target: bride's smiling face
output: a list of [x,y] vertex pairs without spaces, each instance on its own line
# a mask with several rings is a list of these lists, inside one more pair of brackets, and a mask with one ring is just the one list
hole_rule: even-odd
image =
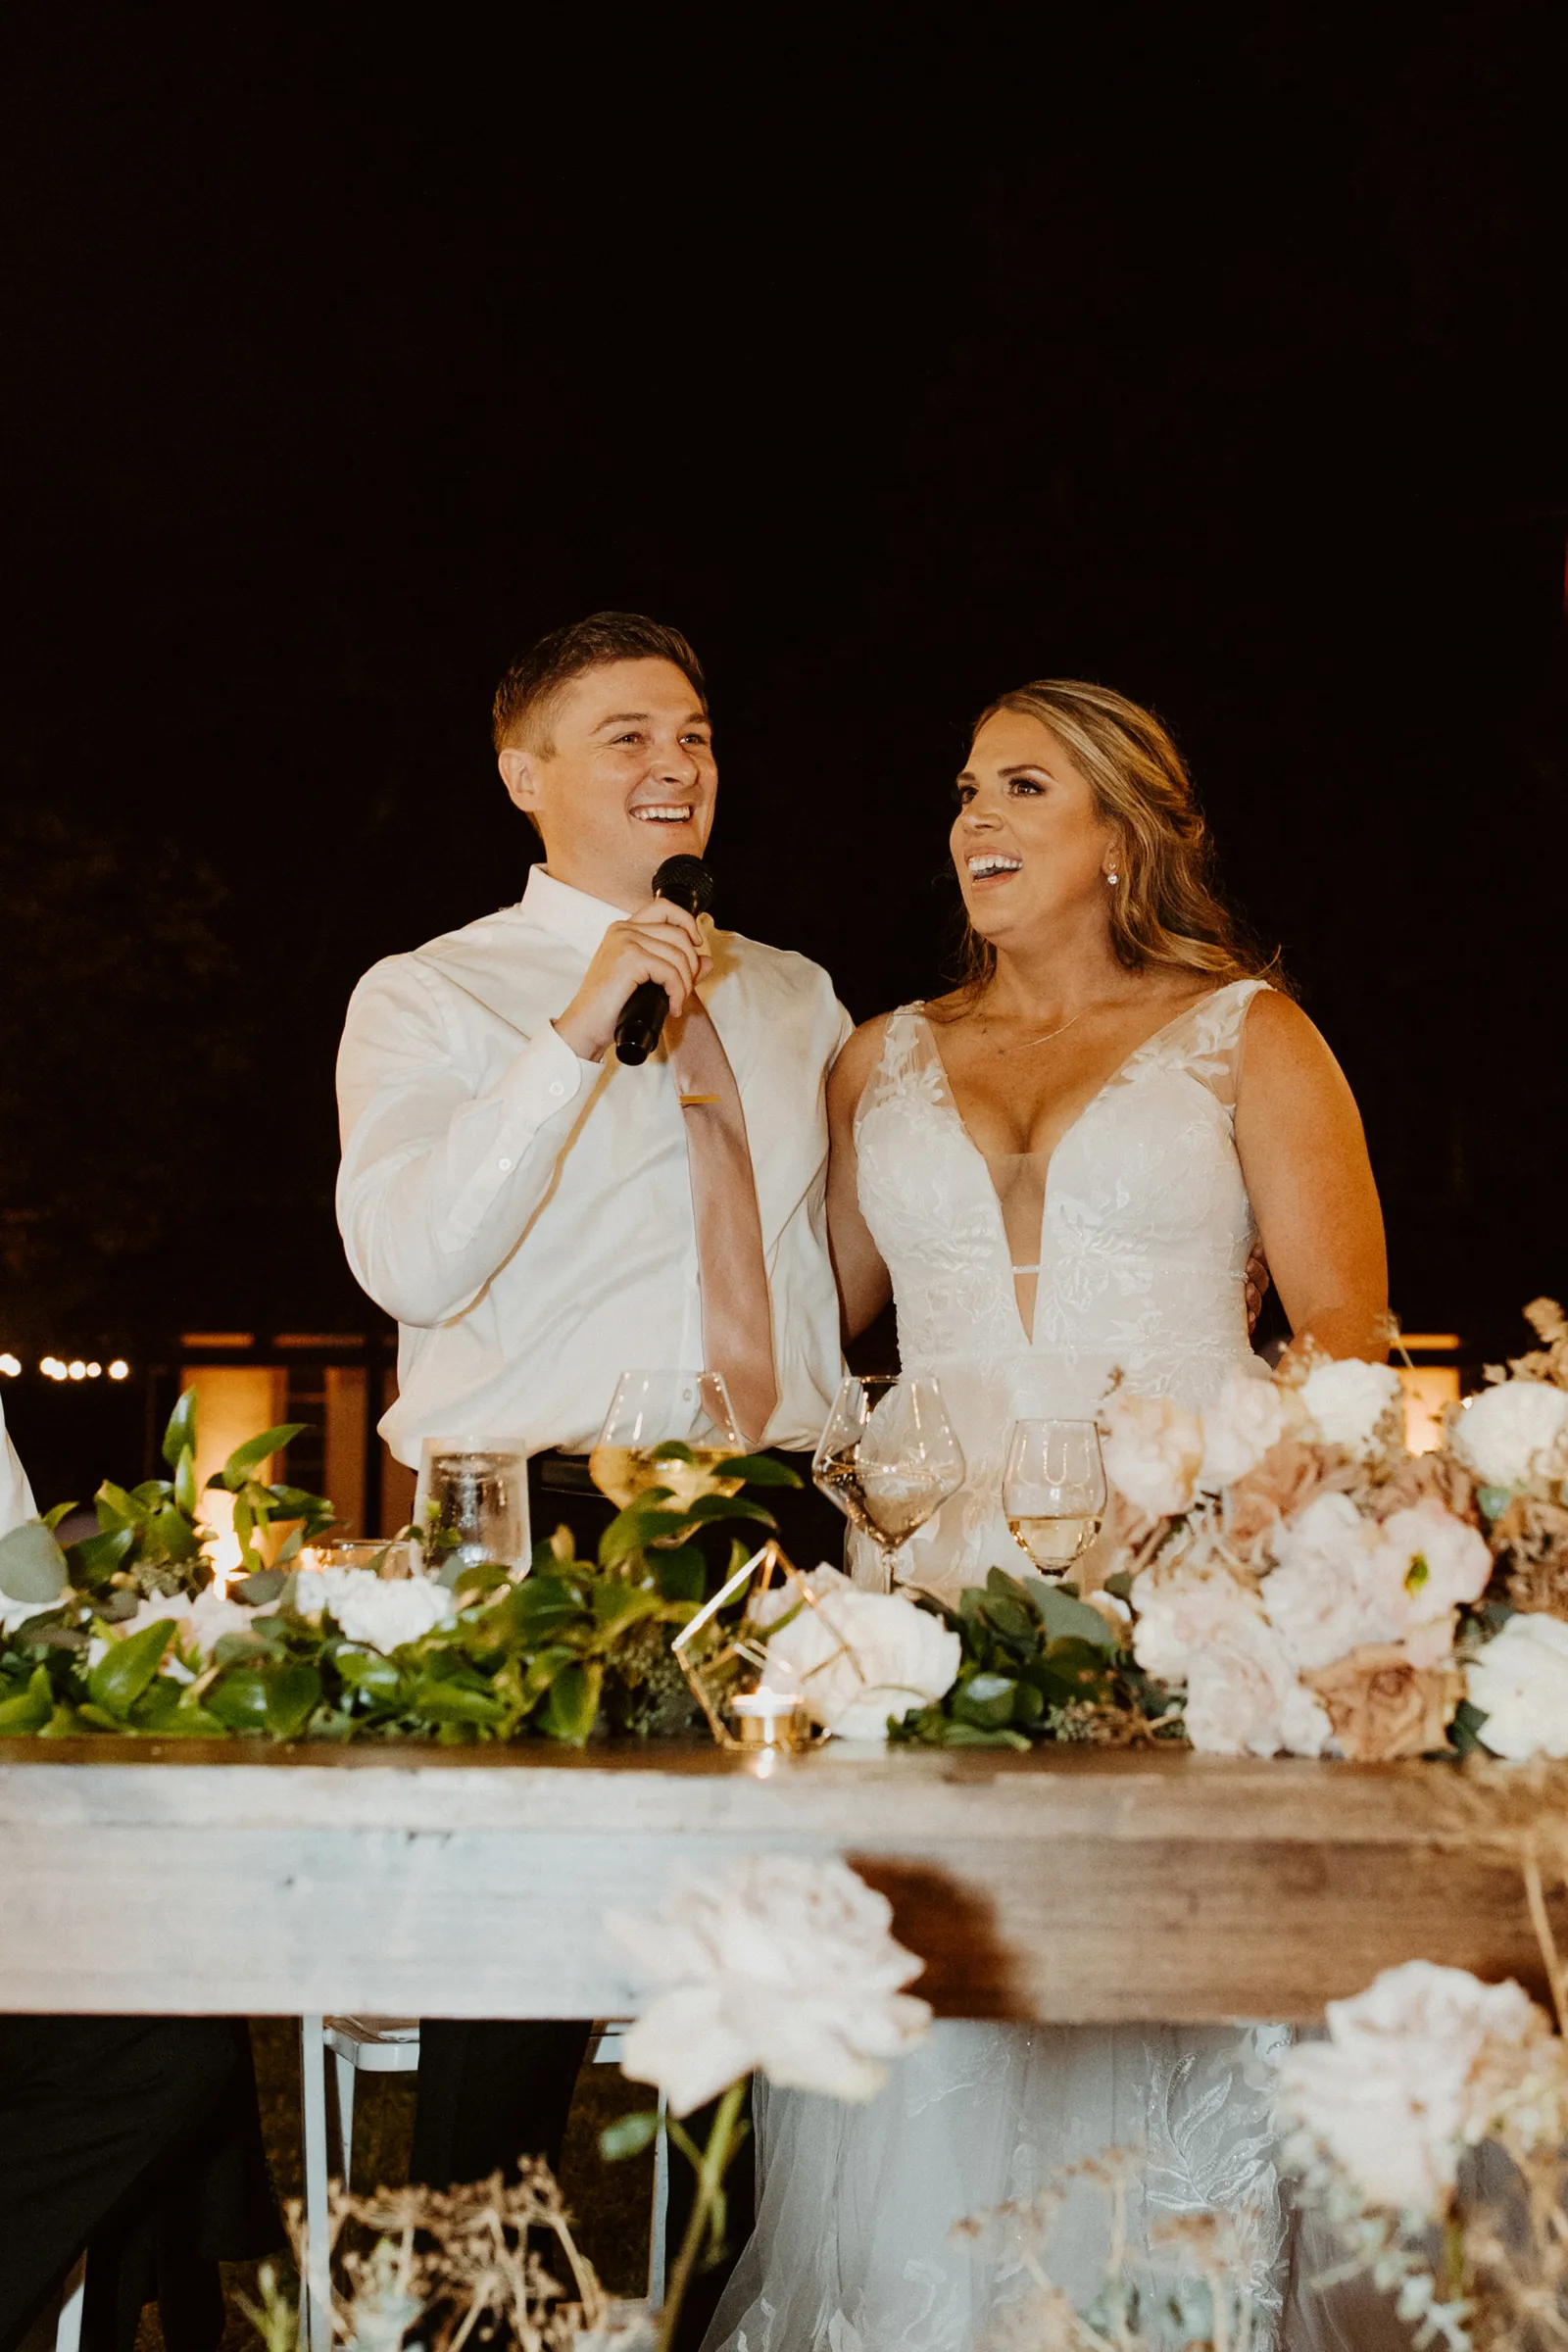
[[1116,829],[1100,814],[1090,786],[1047,725],[1027,713],[1002,710],[984,722],[974,740],[967,764],[956,785],[958,808],[949,840],[971,925],[994,944],[1038,934],[1092,909],[1108,914],[1106,873],[1113,869]]

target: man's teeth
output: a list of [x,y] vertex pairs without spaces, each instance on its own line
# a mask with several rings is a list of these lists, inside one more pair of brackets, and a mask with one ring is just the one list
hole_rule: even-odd
[[977,879],[1001,872],[1013,872],[1021,869],[1022,859],[1002,855],[990,855],[968,858],[968,869],[972,877]]
[[666,822],[688,822],[693,814],[693,805],[679,805],[671,804],[640,807],[634,809],[633,814],[642,821]]

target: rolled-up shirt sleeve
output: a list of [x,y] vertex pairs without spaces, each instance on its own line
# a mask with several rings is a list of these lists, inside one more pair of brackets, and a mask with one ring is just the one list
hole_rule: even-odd
[[546,1192],[588,1091],[602,1072],[579,1058],[546,1021],[483,1093],[471,1089],[472,1044],[466,1053],[457,1022],[413,960],[401,959],[368,974],[351,1001],[336,1069],[343,1152],[337,1189],[338,1221],[353,1273],[370,1298],[401,1323],[429,1329],[466,1310],[515,1250]]

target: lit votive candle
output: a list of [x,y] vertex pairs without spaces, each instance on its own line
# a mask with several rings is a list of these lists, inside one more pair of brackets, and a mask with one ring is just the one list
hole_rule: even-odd
[[811,1720],[800,1693],[763,1689],[731,1698],[728,1709],[739,1744],[747,1747],[800,1749],[808,1744],[812,1732]]

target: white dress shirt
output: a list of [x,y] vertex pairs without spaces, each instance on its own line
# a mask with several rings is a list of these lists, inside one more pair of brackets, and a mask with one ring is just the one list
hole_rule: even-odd
[[[362,1287],[400,1323],[399,1397],[380,1426],[394,1456],[413,1467],[425,1437],[470,1434],[581,1452],[595,1440],[622,1369],[696,1369],[704,1363],[699,1269],[684,1119],[663,1048],[639,1068],[580,1060],[551,1024],[569,1003],[617,909],[560,883],[534,866],[521,903],[371,968],[351,999],[337,1068],[343,1153],[336,1206],[350,1263]],[[730,1058],[747,1123],[771,1294],[778,1402],[764,1442],[793,1448],[814,1446],[840,1375],[838,1307],[825,1236],[826,1074],[851,1026],[824,971],[801,956],[713,930],[713,968],[699,989]]]

